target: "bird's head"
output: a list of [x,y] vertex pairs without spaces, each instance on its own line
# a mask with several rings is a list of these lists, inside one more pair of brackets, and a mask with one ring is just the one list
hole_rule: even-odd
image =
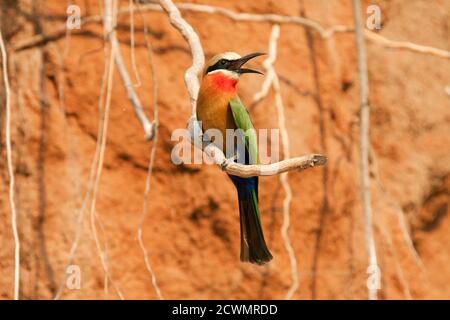
[[221,72],[233,78],[238,78],[241,74],[246,73],[251,73],[264,74],[259,71],[242,67],[246,62],[254,58],[266,54],[258,52],[249,54],[242,57],[238,54],[234,52],[227,52],[218,54],[209,60],[205,68],[205,75],[212,74],[212,73]]
[[227,91],[234,89],[235,86],[241,74],[248,73],[264,74],[262,72],[247,68],[243,68],[243,66],[247,61],[265,54],[258,52],[249,54],[242,57],[238,54],[234,52],[226,52],[224,53],[218,54],[209,60],[205,67],[204,77],[219,85],[220,89]]

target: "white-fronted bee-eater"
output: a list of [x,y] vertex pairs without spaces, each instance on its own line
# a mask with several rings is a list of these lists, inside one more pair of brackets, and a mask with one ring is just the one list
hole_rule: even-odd
[[[233,52],[227,52],[215,56],[207,63],[202,80],[197,103],[197,118],[201,121],[203,132],[214,128],[223,135],[222,143],[218,145],[227,157],[231,154],[236,157],[238,161],[244,159],[242,163],[249,164],[258,164],[258,151],[256,135],[249,113],[241,101],[237,93],[237,86],[240,76],[245,73],[260,73],[262,72],[242,67],[248,60],[263,55],[262,53],[253,53],[242,57],[238,54]],[[258,206],[258,177],[245,178],[229,175],[237,190],[238,195],[240,218],[241,246],[240,261],[262,264],[266,263],[273,258],[267,246],[264,237],[262,228],[261,217]],[[227,129],[240,130],[243,134],[232,139],[241,139],[244,147],[244,155],[238,154],[237,147],[230,150],[230,141],[227,141]]]

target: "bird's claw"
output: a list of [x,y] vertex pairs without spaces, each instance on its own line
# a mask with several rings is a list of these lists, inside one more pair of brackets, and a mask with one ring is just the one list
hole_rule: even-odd
[[224,159],[220,166],[221,166],[222,171],[223,170],[225,170],[227,166],[231,163],[235,163],[234,162],[237,158],[236,154],[235,156],[232,156],[234,157]]

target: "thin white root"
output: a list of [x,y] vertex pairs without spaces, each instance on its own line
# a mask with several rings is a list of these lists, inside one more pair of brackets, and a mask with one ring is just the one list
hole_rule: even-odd
[[5,129],[6,151],[9,180],[9,202],[11,213],[11,224],[14,241],[14,278],[13,297],[15,300],[19,300],[20,272],[20,242],[17,221],[17,214],[14,197],[15,184],[13,164],[12,159],[11,136],[11,96],[8,73],[8,67],[7,54],[2,34],[0,29],[0,46],[2,59],[3,79],[5,87],[6,103],[6,114],[5,118],[6,124]]

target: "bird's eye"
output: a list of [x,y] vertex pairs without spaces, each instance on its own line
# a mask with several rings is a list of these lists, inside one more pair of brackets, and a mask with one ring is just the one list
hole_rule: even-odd
[[225,59],[221,59],[219,62],[220,65],[224,66],[225,65],[227,61]]

